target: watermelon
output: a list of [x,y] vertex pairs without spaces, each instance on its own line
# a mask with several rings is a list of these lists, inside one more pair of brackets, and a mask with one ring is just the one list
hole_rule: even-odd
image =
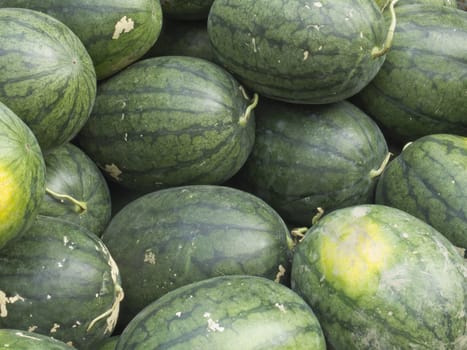
[[250,99],[241,86],[226,70],[204,59],[184,56],[161,56],[140,61],[102,83],[98,89],[95,107],[90,118],[79,134],[79,143],[82,148],[112,180],[127,188],[148,192],[167,187],[195,184],[220,184],[235,174],[245,162],[252,148],[254,140],[254,109],[258,97]]
[[36,138],[28,126],[10,109],[0,102],[0,248],[4,248],[5,244],[23,234],[33,222],[39,210],[45,191],[45,165],[42,153]]
[[397,26],[393,44],[384,64],[374,79],[356,97],[358,105],[375,119],[390,140],[403,144],[429,134],[442,133],[467,134],[467,105],[465,101],[467,86],[465,75],[467,65],[467,13],[454,8],[443,6],[415,4],[397,7]]
[[[397,7],[408,4],[413,4],[417,3],[424,4],[429,4],[445,6],[452,7],[457,7],[457,4],[455,0],[403,0],[405,1],[400,1],[397,3]],[[376,2],[380,8],[383,8],[388,5],[388,0],[376,0]]]
[[164,16],[169,18],[187,21],[188,20],[198,20],[207,19],[209,11],[214,0],[194,0],[190,1],[182,0],[161,0],[160,2]]
[[100,236],[109,222],[111,215],[111,200],[109,188],[103,175],[92,160],[80,149],[71,143],[67,143],[47,153],[44,157],[46,168],[46,181],[47,191],[39,209],[40,215],[57,217],[81,225],[97,235]]
[[447,237],[456,246],[467,248],[467,137],[449,134],[436,134],[423,137],[407,145],[403,150],[387,167],[378,182],[375,201],[377,203],[399,208],[425,221]]
[[119,338],[119,335],[115,335],[105,339],[98,344],[96,346],[96,350],[115,350],[117,342]]
[[103,241],[110,251],[121,271],[123,287],[125,291],[125,298],[122,302],[121,324],[125,324],[149,303],[177,287],[208,278],[221,275],[243,274],[261,276],[288,285],[288,279],[292,241],[287,227],[281,217],[265,202],[249,193],[225,186],[201,185],[192,185],[165,189],[152,192],[129,203],[114,216],[102,236]]
[[59,20],[72,30],[80,39],[91,57],[94,64],[97,79],[101,80],[110,76],[142,57],[157,40],[162,26],[162,12],[159,0],[43,0],[39,1],[31,0],[0,0],[0,7],[15,7],[28,8],[45,13]]
[[152,303],[139,313],[124,330],[117,343],[116,350],[178,349],[202,350],[235,350],[239,349],[250,350],[256,349],[281,350],[291,349],[298,350],[322,350],[326,348],[321,328],[313,312],[303,299],[290,289],[282,285],[261,277],[239,275],[215,277],[178,288]]
[[96,343],[111,335],[115,327],[123,292],[121,288],[119,270],[108,250],[99,238],[81,226],[56,218],[38,216],[32,226],[22,238],[9,244],[0,256],[0,328],[13,328],[50,336],[72,345],[81,350],[94,349]]
[[321,208],[325,213],[341,207],[357,204],[373,202],[374,190],[380,172],[388,158],[388,147],[384,136],[373,120],[358,108],[349,102],[343,101],[325,105],[314,105],[292,104],[262,98],[256,110],[256,139],[251,155],[238,175],[238,182],[242,188],[260,197],[277,210],[282,217],[291,224],[308,226],[317,212],[317,208]]
[[147,52],[146,57],[165,56],[172,55],[198,57],[206,59],[215,62],[215,58],[211,46],[207,30],[207,24],[205,20],[195,21],[189,21],[164,19],[164,21],[160,36],[152,48]]
[[65,343],[51,337],[25,331],[13,329],[0,329],[0,349],[3,350],[76,350],[75,348]]
[[374,0],[323,0],[311,2],[295,0],[215,0],[208,17],[208,32],[216,59],[237,77],[245,86],[267,97],[290,102],[320,104],[340,101],[357,93],[376,75],[384,61],[385,43],[388,30],[381,12]]
[[327,340],[336,349],[453,349],[457,350],[466,349],[467,343],[466,329],[467,325],[467,266],[453,245],[442,235],[431,226],[411,215],[398,209],[381,205],[372,204],[354,206],[336,210],[323,217],[307,231],[303,240],[296,246],[292,267],[292,288],[305,299],[315,312],[322,327]]

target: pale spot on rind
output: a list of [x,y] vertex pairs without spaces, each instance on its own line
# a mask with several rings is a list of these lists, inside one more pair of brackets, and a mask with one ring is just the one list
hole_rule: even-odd
[[5,292],[4,292],[0,290],[0,317],[4,317],[3,318],[8,316],[8,311],[6,305],[8,304],[12,304],[18,301],[24,301],[24,298],[17,294],[15,296],[11,297],[7,297]]
[[115,25],[114,32],[111,38],[115,40],[119,38],[121,34],[130,32],[130,31],[134,29],[134,22],[131,18],[127,18],[127,16],[123,16]]

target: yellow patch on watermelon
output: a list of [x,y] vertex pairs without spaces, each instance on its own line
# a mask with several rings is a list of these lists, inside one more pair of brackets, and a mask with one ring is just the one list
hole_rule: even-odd
[[2,234],[4,230],[11,226],[11,223],[16,220],[18,216],[24,214],[18,212],[18,204],[20,203],[21,197],[19,194],[21,190],[17,178],[9,171],[0,167],[0,234]]
[[380,275],[387,267],[393,255],[392,245],[384,231],[380,226],[369,218],[364,217],[346,224],[333,234],[322,237],[320,248],[320,266],[325,280],[335,288],[351,298],[357,298],[362,295],[375,293],[378,290]]

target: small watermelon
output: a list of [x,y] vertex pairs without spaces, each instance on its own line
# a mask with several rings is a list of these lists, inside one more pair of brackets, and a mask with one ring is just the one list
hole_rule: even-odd
[[44,196],[45,190],[45,178],[46,170],[42,152],[34,135],[27,125],[10,109],[0,102],[0,248],[13,239],[23,234],[35,219]]

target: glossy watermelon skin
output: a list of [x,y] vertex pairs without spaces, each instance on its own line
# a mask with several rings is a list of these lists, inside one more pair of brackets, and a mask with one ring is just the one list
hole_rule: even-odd
[[238,182],[241,187],[258,196],[275,208],[287,222],[297,225],[310,225],[318,207],[322,208],[325,213],[341,207],[358,204],[373,202],[377,176],[371,174],[380,167],[388,153],[385,137],[371,118],[351,103],[344,101],[324,106],[294,105],[278,101],[262,99],[256,110],[256,140],[251,154],[238,176]]
[[14,328],[54,337],[79,349],[93,349],[96,343],[111,335],[115,326],[119,310],[118,306],[123,294],[120,284],[120,277],[118,268],[104,244],[92,233],[78,225],[55,218],[39,216],[23,238],[8,245],[8,249],[4,250],[0,257],[0,303],[1,307],[0,328]]
[[18,350],[76,350],[75,348],[65,343],[51,337],[21,330],[11,329],[0,329],[0,350],[12,350],[10,349]]
[[45,191],[45,165],[42,152],[34,135],[27,125],[12,111],[0,101],[0,248],[4,247],[8,242],[22,235],[32,223],[38,213]]
[[214,0],[194,0],[190,1],[182,0],[161,0],[161,5],[164,15],[168,18],[176,19],[184,21],[192,20],[205,20],[208,16],[209,11]]
[[356,96],[359,106],[375,119],[389,138],[403,144],[434,133],[467,134],[467,105],[465,101],[465,92],[467,85],[465,74],[467,67],[467,12],[445,6],[415,4],[397,7],[397,25],[393,44],[384,64],[375,78]]
[[142,57],[157,40],[162,26],[162,12],[159,0],[43,0],[39,1],[31,0],[0,0],[0,7],[16,7],[27,8],[43,12],[61,21],[79,37],[91,57],[94,64],[97,79],[101,80],[114,74]]
[[124,330],[117,344],[116,350],[135,349],[161,349],[226,350],[243,349],[247,350],[258,349],[290,349],[303,350],[308,349],[325,350],[324,338],[320,326],[313,312],[305,302],[289,288],[265,278],[250,276],[222,276],[205,280],[182,287],[170,292],[151,304],[138,314]]
[[305,299],[316,313],[328,341],[336,349],[464,349],[467,341],[465,331],[467,324],[467,266],[455,248],[444,236],[424,222],[398,209],[380,205],[360,205],[337,210],[325,216],[308,231],[295,250],[292,269],[292,288]]
[[94,103],[96,92],[96,77],[92,61],[80,40],[67,26],[50,16],[37,11],[21,8],[0,8],[0,45],[2,49],[0,56],[0,100],[12,110],[31,128],[44,152],[71,140],[77,134],[88,118]]
[[113,218],[103,234],[102,238],[121,270],[125,298],[122,302],[121,324],[125,324],[142,309],[151,302],[177,287],[208,278],[223,275],[243,274],[261,276],[288,285],[292,241],[287,227],[281,217],[265,202],[249,193],[225,186],[193,185],[172,188],[152,192],[129,203]]
[[41,204],[39,212],[42,215],[56,217],[81,225],[90,231],[100,236],[109,222],[111,215],[111,199],[108,185],[103,175],[94,162],[79,148],[71,143],[67,143],[47,153],[44,158],[46,166],[46,184],[47,188],[52,190],[56,193],[70,196],[74,199],[83,203],[85,207],[75,204],[70,200],[58,198],[47,192]]
[[215,0],[208,17],[208,31],[216,59],[237,77],[244,85],[266,97],[297,103],[323,104],[339,101],[349,97],[361,90],[377,73],[384,61],[384,57],[373,58],[371,54],[372,49],[383,44],[387,31],[381,11],[374,1],[360,0],[326,0],[311,2],[292,0]]
[[403,150],[387,167],[378,182],[375,199],[376,203],[387,205],[401,209],[417,217],[431,225],[450,240],[454,245],[467,249],[467,137],[450,134],[436,134],[423,137],[407,145]]
[[127,188],[148,192],[162,188],[193,184],[220,184],[235,174],[244,163],[250,152],[254,141],[254,112],[250,112],[248,120],[243,119],[252,103],[232,75],[217,65],[201,58],[181,56],[163,56],[141,60],[99,86],[95,107],[89,120],[80,133],[79,143],[82,148],[112,180]]

